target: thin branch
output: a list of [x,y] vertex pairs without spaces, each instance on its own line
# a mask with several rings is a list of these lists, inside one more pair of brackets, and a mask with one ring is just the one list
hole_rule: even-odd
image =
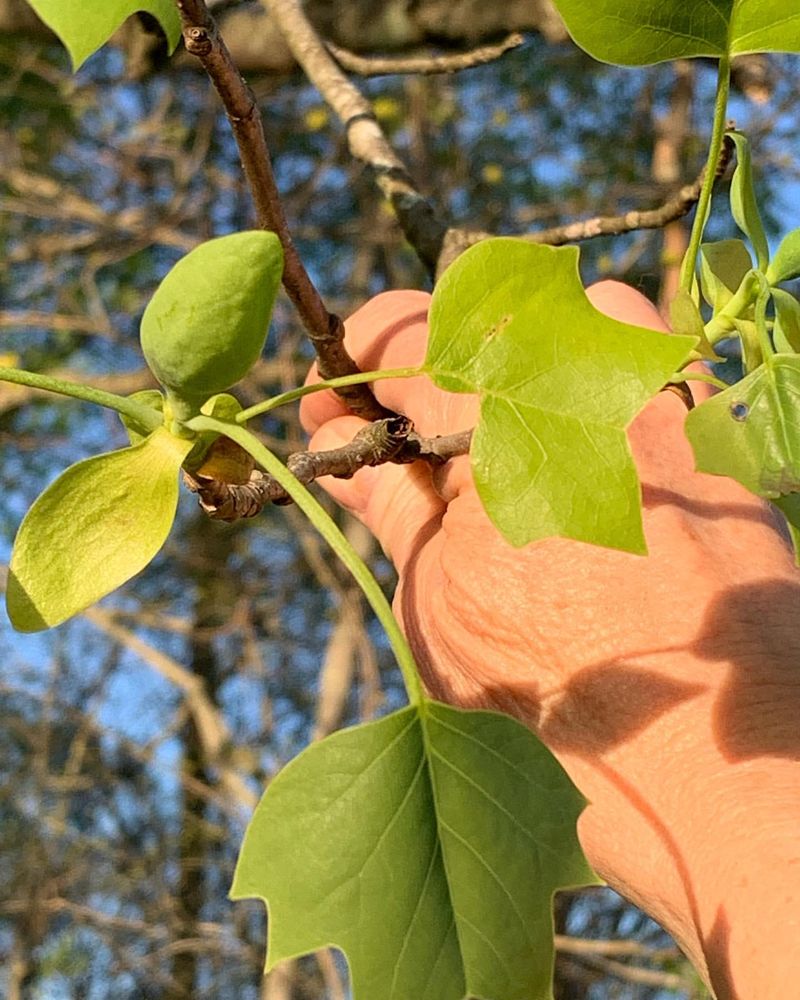
[[329,41],[325,43],[327,48],[342,67],[348,71],[364,77],[401,74],[431,75],[457,72],[495,61],[507,52],[520,46],[525,38],[518,31],[510,34],[500,43],[478,47],[463,53],[433,56],[401,57],[366,57],[360,56]]
[[29,327],[49,329],[58,332],[93,334],[111,339],[117,339],[116,334],[97,319],[83,315],[55,314],[34,310],[0,310],[0,328],[22,328]]
[[[283,283],[300,316],[317,353],[319,370],[325,378],[355,373],[358,369],[343,345],[344,328],[341,319],[328,311],[307,272],[292,239],[275,180],[260,114],[253,95],[236,68],[212,18],[203,0],[176,0],[181,19],[186,50],[199,59],[220,96],[238,147],[241,160],[252,195],[259,225],[277,233],[283,247],[285,261]],[[377,403],[367,385],[349,387],[340,394],[353,412],[368,419],[386,417],[387,411]]]
[[687,985],[686,978],[678,974],[628,965],[618,961],[598,955],[583,955],[582,960],[592,967],[597,969],[608,975],[633,983],[673,990],[685,989]]
[[634,940],[615,940],[580,938],[568,935],[555,934],[554,939],[554,944],[557,950],[563,953],[578,955],[633,956],[644,958],[650,961],[658,961],[673,960],[680,957],[680,952],[677,947],[655,948]]
[[99,630],[134,654],[182,692],[184,702],[195,723],[208,765],[217,769],[220,785],[235,803],[249,810],[255,806],[257,798],[240,773],[224,761],[224,751],[231,742],[231,737],[226,723],[219,709],[208,696],[200,679],[175,660],[143,640],[133,632],[116,622],[113,615],[101,608],[92,607],[83,612],[83,616]]
[[299,0],[264,0],[293,55],[326,102],[334,111],[346,129],[349,151],[354,158],[370,167],[374,172],[377,186],[392,205],[405,236],[432,275],[435,271],[448,228],[437,216],[430,202],[423,196],[379,125],[369,102],[335,62],[306,16]]
[[[288,456],[287,467],[299,481],[306,485],[323,476],[331,475],[340,478],[350,478],[361,468],[392,462],[404,464],[419,460],[438,465],[469,451],[472,430],[431,438],[423,438],[411,431],[411,422],[401,415],[375,422],[362,429],[348,445],[326,451],[302,451]],[[184,481],[190,490],[197,493],[201,508],[211,519],[231,521],[257,516],[267,503],[285,504],[291,502],[287,492],[270,476],[255,468],[245,484],[230,483],[195,473],[184,472]]]
[[[660,206],[654,209],[634,210],[614,216],[601,216],[526,234],[520,236],[526,241],[557,246],[572,242],[578,242],[606,235],[617,235],[645,229],[659,229],[689,213],[698,201],[704,180],[704,169],[692,183],[684,186]],[[482,231],[471,231],[461,230],[461,250],[491,237],[493,233]],[[721,177],[730,163],[733,145],[725,142],[715,174],[716,179]],[[451,234],[455,234],[457,230],[451,230]]]

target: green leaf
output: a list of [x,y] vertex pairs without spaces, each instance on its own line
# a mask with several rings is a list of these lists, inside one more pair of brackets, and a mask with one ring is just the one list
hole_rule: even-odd
[[199,411],[201,404],[211,396],[222,392],[244,377],[261,354],[283,270],[283,254],[280,241],[275,233],[259,230],[231,234],[202,243],[181,259],[163,279],[144,312],[141,324],[141,344],[148,366],[161,384],[166,388],[173,410],[185,400],[189,414],[177,414],[182,419]]
[[482,413],[470,448],[476,488],[491,519],[511,544],[518,546],[553,534],[640,553],[646,551],[641,523],[639,482],[623,429],[687,358],[696,340],[627,325],[598,312],[590,303],[579,279],[577,247],[555,248],[504,238],[484,241],[462,254],[440,279],[434,292],[430,315],[431,332],[425,368],[436,384],[449,391],[479,393]]
[[680,289],[670,304],[670,325],[674,333],[690,335],[696,339],[698,352],[706,359],[712,361],[722,361],[715,353],[706,336],[703,319],[698,306],[688,291],[684,289]]
[[800,11],[795,0],[553,0],[575,42],[598,60],[625,65],[643,65],[681,58],[704,56],[716,57],[766,51],[800,52]]
[[752,268],[752,262],[749,251],[743,241],[736,239],[732,239],[703,244],[700,249],[700,282],[704,299],[711,306],[715,313],[724,308],[741,285],[744,278]]
[[174,50],[180,38],[181,28],[178,12],[173,0],[27,0],[39,17],[61,40],[69,52],[75,72],[88,57],[105,44],[128,17],[138,12],[146,12],[156,18],[167,36],[170,53]]
[[132,447],[87,459],[68,468],[35,502],[23,520],[16,538],[9,568],[7,603],[10,620],[18,631],[32,632],[57,625],[107,595],[145,567],[163,545],[174,519],[178,496],[178,470],[195,442],[174,437],[160,427],[149,438]]
[[781,242],[767,270],[767,279],[771,285],[792,279],[800,275],[800,229],[796,229],[785,236]]
[[550,1000],[553,956],[552,896],[555,889],[596,882],[579,847],[574,826],[585,802],[553,756],[523,725],[507,716],[483,711],[463,711],[428,701],[373,723],[338,733],[306,749],[272,781],[249,825],[239,858],[232,890],[233,899],[260,897],[269,907],[268,969],[284,959],[328,945],[340,947],[349,959],[354,1000],[459,1000],[466,996],[495,1000]]
[[725,134],[735,143],[737,154],[737,163],[731,183],[730,196],[731,209],[734,219],[741,230],[749,239],[755,252],[758,268],[762,271],[766,270],[769,259],[768,245],[754,191],[753,178],[749,141],[744,134],[734,131],[729,131]]
[[771,291],[775,313],[773,336],[776,350],[782,353],[789,353],[800,354],[800,302],[792,295],[782,289],[774,288]]
[[762,365],[732,387],[711,398],[689,413],[686,420],[686,433],[694,451],[697,470],[732,477],[757,495],[774,500],[785,494],[800,491],[800,358],[793,355],[779,354],[767,357]]

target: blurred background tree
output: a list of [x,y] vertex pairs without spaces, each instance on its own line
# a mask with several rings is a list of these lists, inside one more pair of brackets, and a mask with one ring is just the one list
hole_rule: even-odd
[[[341,725],[367,719],[403,702],[399,677],[357,591],[293,508],[275,508],[232,526],[208,522],[187,493],[166,549],[151,567],[110,599],[53,633],[22,637],[2,623],[0,671],[0,992],[11,999],[261,997],[265,1000],[344,1000],[348,995],[345,965],[334,952],[299,960],[262,979],[264,915],[261,905],[231,904],[226,896],[245,822],[266,782],[308,742]],[[252,211],[233,140],[211,85],[184,52],[167,61],[159,31],[146,17],[135,18],[73,78],[65,54],[21,0],[0,0],[0,351],[9,362],[129,393],[151,385],[138,350],[138,322],[148,297],[171,264],[200,240],[253,225]],[[386,74],[357,80],[387,138],[437,217],[469,233],[518,234],[659,205],[696,177],[702,161],[714,76],[701,64],[674,63],[636,72],[594,63],[572,45],[548,0],[492,4],[461,0],[309,0],[308,12],[322,37],[357,54],[423,57],[461,53],[524,30],[524,42],[490,62],[450,74]],[[332,110],[299,72],[264,4],[225,0],[213,6],[234,56],[258,97],[286,210],[301,254],[329,307],[344,315],[384,288],[429,287],[431,279],[368,168],[354,159]],[[652,921],[608,890],[590,890],[557,898],[557,999],[696,1000],[706,995],[676,947]],[[127,441],[113,415],[2,383],[0,397],[3,559],[22,514],[42,488],[73,460]],[[773,233],[798,224],[797,59],[749,57],[736,68],[735,118],[753,139]],[[621,277],[660,302],[673,290],[688,228],[680,219],[664,227],[584,242],[583,278]],[[299,384],[313,355],[285,298],[278,306],[266,355],[239,390],[244,405]],[[268,444],[283,455],[304,447],[295,412],[279,411],[259,428]],[[336,512],[353,542],[391,590],[391,569],[360,526]]]

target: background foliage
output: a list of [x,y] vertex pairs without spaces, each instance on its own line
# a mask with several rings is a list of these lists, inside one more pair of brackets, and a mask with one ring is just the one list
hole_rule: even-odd
[[[356,593],[293,508],[267,510],[257,520],[232,527],[207,522],[185,492],[166,553],[120,593],[53,634],[22,638],[3,625],[0,667],[0,954],[0,987],[10,998],[259,996],[272,1000],[339,1000],[347,995],[342,962],[328,953],[296,963],[261,983],[263,907],[226,900],[243,825],[265,782],[305,744],[342,723],[371,718],[403,702],[398,680]],[[158,279],[197,241],[249,226],[251,216],[232,141],[205,79],[190,69],[161,69],[134,81],[122,50],[103,50],[74,79],[60,47],[10,34],[0,38],[0,242],[0,351],[28,369],[78,373],[119,393],[150,387],[136,345],[139,316]],[[499,62],[450,77],[376,79],[365,84],[380,120],[422,184],[453,220],[498,234],[650,205],[697,174],[703,151],[715,74],[701,63],[631,71],[594,63],[568,43],[550,44],[535,35]],[[362,167],[350,160],[327,108],[299,76],[252,78],[264,110],[278,179],[301,251],[327,301],[344,314],[383,287],[424,286],[427,279]],[[558,997],[629,998],[701,997],[691,972],[656,925],[605,890],[559,898]],[[78,403],[49,401],[19,386],[0,386],[4,559],[20,517],[43,487],[71,462],[127,440],[114,417]],[[760,62],[762,76],[742,78],[732,111],[754,144],[770,234],[797,226],[796,58]],[[666,229],[592,241],[583,247],[584,278],[624,275],[654,299],[673,282],[686,230],[677,222]],[[287,303],[280,301],[267,355],[243,387],[244,405],[302,380],[310,356]],[[269,444],[284,454],[303,445],[297,425],[282,413],[266,424]],[[390,571],[358,525],[345,528],[390,588]]]

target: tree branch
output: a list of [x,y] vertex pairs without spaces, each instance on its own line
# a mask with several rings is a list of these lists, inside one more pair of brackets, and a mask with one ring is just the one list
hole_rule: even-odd
[[510,34],[500,43],[478,47],[463,53],[433,56],[401,57],[366,57],[358,55],[329,41],[325,42],[326,47],[340,65],[348,71],[364,77],[399,74],[428,75],[457,72],[494,61],[509,51],[520,46],[525,41],[521,33],[515,32]]
[[335,62],[306,16],[299,0],[264,0],[293,55],[326,102],[334,111],[344,126],[351,155],[374,171],[377,186],[392,205],[404,234],[431,273],[435,272],[447,229],[429,202],[421,193],[379,125],[369,102]]
[[222,713],[206,694],[200,679],[172,658],[143,640],[133,632],[116,622],[113,615],[99,607],[92,607],[83,612],[83,616],[107,636],[138,656],[169,682],[182,692],[184,703],[196,726],[206,760],[210,768],[217,769],[220,785],[233,802],[248,810],[253,809],[258,799],[240,773],[224,761],[224,750],[231,742],[231,737]]
[[[438,465],[469,451],[472,430],[444,436],[423,438],[413,432],[411,422],[401,415],[374,422],[365,427],[347,445],[326,451],[305,451],[291,454],[286,466],[301,483],[308,485],[320,477],[330,475],[339,478],[349,478],[362,468],[392,462],[404,464],[419,460]],[[211,519],[233,521],[258,515],[267,503],[286,504],[292,501],[284,489],[269,475],[254,468],[247,483],[232,483],[201,474],[199,470],[193,473],[184,471],[184,482],[191,491],[197,493],[201,508]]]
[[[660,206],[654,209],[634,210],[614,216],[600,216],[519,236],[528,242],[557,246],[572,242],[578,242],[604,235],[618,235],[639,230],[661,228],[689,213],[698,201],[705,174],[704,169],[692,183],[684,186]],[[469,246],[496,235],[485,231],[452,229],[448,234],[449,246],[448,263]],[[733,150],[732,144],[725,141],[715,173],[716,178],[721,177],[729,165]]]
[[[358,369],[343,345],[344,328],[341,319],[328,311],[307,272],[292,239],[275,181],[261,117],[253,95],[238,72],[203,0],[176,0],[181,19],[183,36],[187,51],[199,59],[220,96],[239,150],[240,157],[253,199],[259,226],[275,232],[280,238],[285,258],[283,284],[299,314],[317,353],[319,369],[324,378],[356,373]],[[386,416],[387,411],[378,404],[367,385],[361,384],[338,391],[353,412],[369,420]]]

